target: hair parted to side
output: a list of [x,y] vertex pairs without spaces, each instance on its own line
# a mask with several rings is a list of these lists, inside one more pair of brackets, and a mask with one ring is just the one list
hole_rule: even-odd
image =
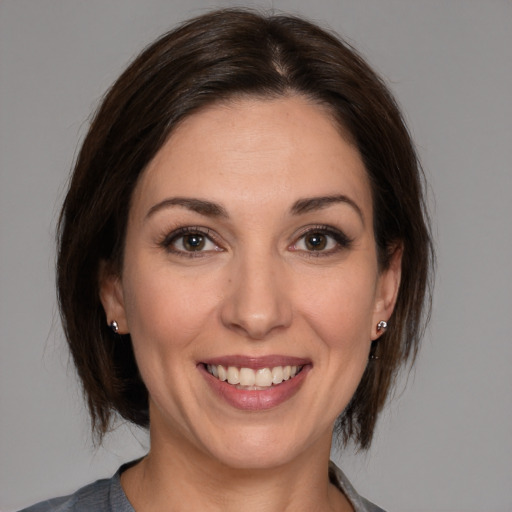
[[398,108],[383,82],[348,44],[313,24],[300,18],[281,15],[266,16],[249,10],[230,9],[211,12],[186,22],[153,43],[138,56],[109,90],[95,115],[76,162],[59,221],[57,276],[58,296],[65,333],[87,400],[94,432],[102,439],[115,413],[140,426],[148,426],[148,394],[138,372],[129,335],[118,336],[109,328],[99,297],[99,273],[105,265],[113,272],[121,273],[125,233],[132,194],[141,174],[181,120],[208,105],[240,96],[275,97],[299,94],[326,108],[340,127],[340,134],[348,134],[358,147],[370,179],[374,204],[374,227],[381,268],[386,268],[397,245],[403,248],[402,277],[396,306],[387,330],[372,348],[379,356],[369,362],[355,395],[338,420],[337,430],[343,442],[352,439],[362,448],[369,447],[377,419],[400,367],[414,360],[430,311],[431,279],[434,256],[424,198],[423,177],[412,142]]

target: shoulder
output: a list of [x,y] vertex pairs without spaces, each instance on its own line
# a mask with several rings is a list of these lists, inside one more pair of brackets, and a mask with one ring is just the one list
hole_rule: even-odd
[[38,503],[22,510],[19,512],[89,512],[93,510],[96,512],[111,512],[114,510],[117,512],[134,512],[123,491],[120,484],[119,472],[111,478],[99,480],[80,489],[73,494],[66,496],[55,498]]
[[345,495],[353,506],[355,512],[385,512],[384,510],[359,495],[343,472],[331,461],[329,465],[329,474],[331,482],[339,488]]

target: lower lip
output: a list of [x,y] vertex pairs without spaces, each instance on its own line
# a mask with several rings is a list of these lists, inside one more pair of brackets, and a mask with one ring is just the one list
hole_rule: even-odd
[[204,376],[211,389],[231,406],[240,410],[253,411],[267,410],[276,407],[289,399],[298,392],[306,377],[312,365],[305,365],[299,373],[294,377],[277,385],[273,385],[267,389],[261,390],[250,390],[240,389],[226,382],[221,381],[209,373],[203,364],[197,365]]

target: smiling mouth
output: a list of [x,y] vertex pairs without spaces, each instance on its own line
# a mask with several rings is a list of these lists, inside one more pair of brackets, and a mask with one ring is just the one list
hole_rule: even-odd
[[208,373],[222,382],[226,382],[238,389],[249,390],[265,390],[289,380],[292,379],[302,371],[303,366],[291,365],[260,368],[256,370],[246,367],[228,366],[207,364],[205,367]]

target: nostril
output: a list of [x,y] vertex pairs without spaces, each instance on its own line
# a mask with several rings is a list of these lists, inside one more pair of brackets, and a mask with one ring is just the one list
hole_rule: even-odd
[[283,329],[290,325],[291,319],[291,308],[285,291],[287,288],[283,282],[286,277],[284,272],[278,272],[279,262],[262,255],[255,256],[254,251],[239,261],[239,267],[230,270],[236,273],[227,279],[226,294],[220,307],[222,323],[228,328],[250,339],[263,340],[276,329]]
[[287,327],[287,323],[279,316],[272,317],[258,316],[254,315],[252,316],[246,316],[230,323],[229,326],[231,329],[236,331],[240,334],[250,339],[257,340],[263,340],[276,331],[284,329]]

